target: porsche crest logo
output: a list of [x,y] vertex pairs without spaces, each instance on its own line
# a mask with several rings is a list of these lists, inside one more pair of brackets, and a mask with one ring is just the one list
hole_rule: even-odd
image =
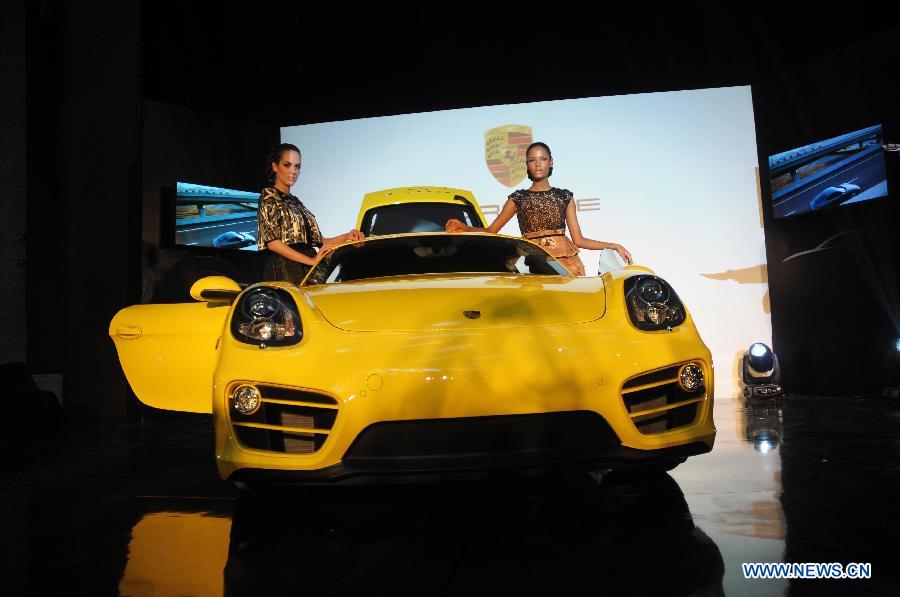
[[502,184],[508,187],[514,187],[526,177],[525,156],[525,151],[532,142],[532,127],[521,125],[504,125],[485,132],[485,157],[488,168],[492,175]]

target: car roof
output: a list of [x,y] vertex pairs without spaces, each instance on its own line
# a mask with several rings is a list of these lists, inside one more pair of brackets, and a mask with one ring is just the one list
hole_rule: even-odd
[[361,226],[365,214],[372,209],[385,206],[409,203],[426,203],[471,204],[480,218],[482,223],[486,225],[486,220],[472,192],[462,189],[446,187],[428,186],[412,186],[387,189],[368,193],[364,196],[357,220],[357,229]]

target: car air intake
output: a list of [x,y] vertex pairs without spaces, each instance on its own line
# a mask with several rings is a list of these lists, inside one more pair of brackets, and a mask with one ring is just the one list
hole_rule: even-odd
[[[296,454],[312,454],[322,447],[334,425],[338,412],[338,403],[334,398],[319,393],[279,386],[255,384],[261,394],[261,407],[251,415],[242,415],[233,408],[229,409],[232,426],[240,443],[250,449]],[[229,389],[229,394],[241,384],[235,383]]]
[[630,378],[623,384],[622,399],[633,423],[642,434],[660,433],[692,424],[696,419],[699,405],[706,400],[707,390],[705,381],[709,377],[704,374],[704,381],[695,391],[687,391],[678,383],[679,372],[684,365],[697,364],[704,373],[707,369],[700,361],[674,365]]

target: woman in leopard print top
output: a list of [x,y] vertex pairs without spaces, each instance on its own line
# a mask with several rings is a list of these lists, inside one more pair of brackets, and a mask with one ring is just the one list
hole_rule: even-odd
[[[549,178],[553,170],[553,159],[549,147],[541,142],[534,142],[525,153],[528,176],[533,183],[529,189],[517,190],[510,195],[500,213],[487,228],[470,227],[455,219],[446,223],[447,232],[482,231],[497,233],[515,214],[524,237],[537,243],[564,264],[571,273],[578,276],[585,276],[584,266],[578,255],[579,248],[598,250],[612,249],[618,252],[628,264],[633,262],[629,252],[619,244],[593,240],[582,236],[571,191],[550,186]],[[572,238],[565,235],[567,226]]]

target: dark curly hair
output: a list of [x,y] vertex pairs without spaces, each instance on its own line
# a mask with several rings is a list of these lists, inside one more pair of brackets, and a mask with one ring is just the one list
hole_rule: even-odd
[[[537,141],[539,142],[534,142],[530,145],[528,147],[525,153],[526,157],[526,172],[529,179],[533,181],[534,180],[530,173],[527,170],[527,155],[530,150],[536,146],[541,147],[547,152],[549,158],[552,159],[552,153],[549,147],[546,143]],[[553,166],[549,170],[547,177],[549,178],[553,173]]]
[[289,143],[281,143],[271,148],[268,154],[266,165],[266,176],[265,178],[267,186],[272,186],[275,182],[275,174],[271,167],[272,164],[277,164],[281,159],[285,151],[296,151],[299,155],[301,153],[298,147]]

